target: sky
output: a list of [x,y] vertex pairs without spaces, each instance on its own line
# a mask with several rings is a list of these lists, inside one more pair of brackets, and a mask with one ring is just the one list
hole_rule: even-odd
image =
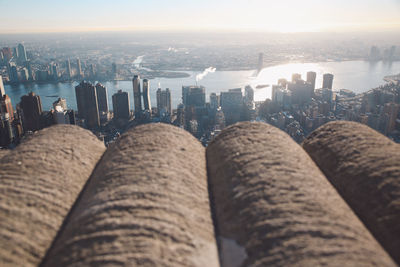
[[400,0],[0,0],[0,10],[1,14],[0,33],[60,32],[93,31],[198,31],[256,31],[279,32],[316,32],[333,31],[337,32],[360,31],[400,31]]

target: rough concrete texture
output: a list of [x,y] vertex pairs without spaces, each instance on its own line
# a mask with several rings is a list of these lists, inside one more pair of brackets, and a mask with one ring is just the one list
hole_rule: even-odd
[[320,171],[304,150],[283,132],[267,124],[257,123],[240,123],[226,129],[207,147],[207,159],[209,180],[214,206],[221,261],[223,266],[391,266],[395,265],[388,255],[371,235]]
[[400,265],[400,146],[374,130],[364,125],[352,122],[332,122],[318,129],[305,140],[303,147],[318,165],[325,175],[377,239]]
[[91,133],[81,128],[74,126],[55,126],[36,133],[33,137],[28,139],[14,150],[7,153],[0,162],[0,266],[36,266],[40,263],[55,237],[65,217],[68,213],[105,149],[104,145]]
[[74,208],[53,248],[52,248],[42,266],[211,266],[218,266],[218,256],[209,203],[205,155],[205,149],[193,136],[179,128],[164,124],[149,124],[134,128],[125,134],[111,147],[107,151],[93,174],[78,203]]

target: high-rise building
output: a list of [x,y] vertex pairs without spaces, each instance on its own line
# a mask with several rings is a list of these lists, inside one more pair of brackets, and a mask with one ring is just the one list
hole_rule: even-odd
[[5,94],[5,90],[2,77],[0,74],[0,96],[4,96]]
[[59,76],[60,76],[58,72],[58,67],[57,63],[55,63],[52,65],[53,73],[53,78],[56,82],[57,81]]
[[219,98],[217,94],[215,93],[211,93],[210,96],[210,108],[213,110],[217,110],[219,106]]
[[151,114],[151,108],[150,91],[150,82],[146,79],[144,79],[143,82],[143,98],[144,108],[145,110],[150,112]]
[[182,94],[183,104],[186,106],[202,107],[205,106],[205,87],[201,86],[182,86]]
[[106,122],[107,121],[109,109],[108,108],[108,99],[107,88],[100,83],[97,83],[96,86],[97,96],[98,106],[99,110],[100,118],[102,122]]
[[67,113],[69,117],[69,120],[70,124],[75,125],[76,125],[75,111],[71,109],[72,110],[68,110]]
[[317,76],[316,72],[313,72],[309,71],[311,72],[307,72],[307,82],[310,83],[311,83],[313,90],[315,90],[316,82],[316,74]]
[[12,124],[12,120],[10,120],[10,117],[8,113],[5,113],[0,115],[0,147],[7,147],[11,144],[15,137]]
[[24,45],[20,43],[17,48],[18,52],[18,61],[21,63],[25,63],[27,60],[27,56],[26,51]]
[[66,74],[68,79],[71,79],[72,75],[70,60],[68,58],[65,63],[66,65]]
[[49,77],[49,73],[48,70],[37,70],[36,73],[36,80],[41,81],[47,81]]
[[19,78],[20,76],[20,80],[24,82],[29,80],[29,73],[27,69],[25,68],[21,68],[19,72],[20,73]]
[[243,105],[243,97],[242,93],[241,88],[237,88],[235,89],[231,89],[227,92],[221,92],[220,99],[221,108],[224,114],[226,123],[228,125],[230,125],[239,121],[240,121],[241,117],[241,113]]
[[113,78],[117,78],[118,74],[118,71],[116,63],[112,63],[112,70],[111,68],[112,76]]
[[400,104],[392,103],[386,103],[384,106],[384,108],[383,113],[386,114],[387,118],[387,122],[385,126],[384,133],[386,134],[390,133],[395,130],[396,120],[397,120],[400,109]]
[[19,82],[18,71],[17,67],[14,62],[10,62],[8,65],[8,69],[9,77],[10,82],[14,83],[18,83]]
[[333,81],[334,75],[327,73],[323,75],[323,84],[322,88],[332,89],[333,87]]
[[56,106],[60,106],[64,109],[62,110],[68,110],[68,108],[67,103],[65,98],[58,98],[53,104],[53,106],[54,110]]
[[169,89],[163,90],[160,87],[157,91],[157,108],[158,116],[161,117],[167,115],[172,115],[171,98],[171,93]]
[[82,81],[79,85],[75,87],[76,96],[78,111],[78,117],[85,119],[86,126],[90,129],[100,126],[100,121],[98,104],[97,97],[96,87],[90,83]]
[[80,78],[83,77],[81,62],[79,58],[77,58],[77,71],[76,76]]
[[113,107],[114,119],[123,119],[128,120],[130,117],[130,109],[129,96],[128,92],[124,92],[120,90],[112,96]]
[[12,51],[13,59],[16,61],[18,61],[19,58],[18,51],[17,47],[13,47]]
[[292,81],[293,83],[299,80],[301,80],[301,74],[297,73],[293,73],[295,74],[292,74]]
[[185,106],[183,104],[179,104],[177,107],[177,116],[175,126],[176,124],[179,128],[180,127],[184,128],[185,124]]
[[9,115],[10,120],[13,121],[14,117],[14,113],[12,103],[10,98],[8,95],[4,94],[4,95],[0,97],[0,113],[3,114],[4,114],[8,113]]
[[250,104],[254,102],[254,89],[249,85],[248,84],[245,88],[245,94],[244,98],[245,102]]
[[30,81],[34,81],[35,79],[35,78],[31,62],[29,60],[28,62],[27,60],[26,65],[28,71],[29,79]]
[[96,74],[96,72],[94,64],[90,64],[89,70],[90,72],[90,74],[89,74],[91,78],[95,78]]
[[258,61],[258,65],[257,67],[259,73],[263,68],[264,64],[264,55],[263,53],[259,53]]
[[132,81],[133,83],[134,104],[134,109],[135,117],[140,117],[141,115],[142,110],[141,95],[140,77],[137,75],[135,75]]
[[312,98],[313,94],[312,84],[304,81],[300,79],[293,82],[287,84],[287,89],[292,92],[292,96],[291,101],[292,99],[292,104],[304,104],[310,102]]
[[36,131],[41,129],[41,124],[40,120],[42,113],[42,106],[40,98],[40,96],[36,95],[32,92],[31,92],[27,95],[25,95],[21,97],[20,108],[22,109],[23,113],[23,126],[26,132],[27,131]]
[[53,119],[56,125],[57,124],[70,124],[70,118],[67,110],[63,109],[62,106],[58,105],[56,105],[54,109],[53,115]]
[[9,61],[10,59],[11,61],[12,55],[12,51],[10,47],[6,47],[2,48],[2,51],[6,65]]

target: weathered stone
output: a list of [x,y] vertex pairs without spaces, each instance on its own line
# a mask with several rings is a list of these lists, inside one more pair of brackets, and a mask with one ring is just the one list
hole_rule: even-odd
[[240,123],[226,129],[207,147],[207,160],[210,185],[215,213],[215,220],[220,249],[220,255],[223,266],[394,266],[393,261],[371,235],[320,171],[304,150],[281,131],[269,125],[260,123]]
[[37,266],[42,260],[47,250],[51,245],[62,223],[86,182],[105,149],[104,145],[90,132],[76,126],[55,126],[39,132],[15,149],[7,152],[0,162],[0,266]]
[[107,150],[93,174],[78,203],[74,208],[58,238],[44,261],[43,266],[199,266],[218,266],[218,256],[209,203],[205,155],[205,151],[201,144],[190,134],[179,128],[164,124],[149,124],[134,128],[122,136],[115,144]]
[[330,181],[375,237],[400,265],[400,146],[374,130],[362,124],[351,122],[332,122],[316,130],[305,140],[303,147],[318,165]]

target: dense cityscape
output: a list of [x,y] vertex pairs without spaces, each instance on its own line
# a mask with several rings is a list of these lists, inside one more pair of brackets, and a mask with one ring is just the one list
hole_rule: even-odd
[[[99,82],[92,82],[99,80],[93,64],[89,65],[83,70],[80,60],[76,58],[76,64],[72,67],[68,59],[62,69],[57,63],[43,69],[32,66],[23,43],[14,48],[6,47],[1,50],[1,57],[4,67],[3,76],[0,80],[1,97],[1,147],[15,147],[23,137],[54,124],[74,124],[89,129],[108,145],[113,142],[127,129],[136,125],[154,122],[170,123],[187,130],[202,142],[205,146],[225,127],[241,121],[265,121],[285,131],[295,140],[300,143],[311,132],[320,126],[330,121],[339,120],[357,121],[367,125],[397,141],[400,140],[399,129],[400,93],[399,76],[385,77],[387,83],[380,87],[358,95],[349,90],[343,89],[339,91],[333,91],[334,75],[327,73],[323,75],[323,84],[316,85],[317,72],[310,71],[303,81],[300,74],[294,73],[291,80],[281,79],[272,88],[272,99],[268,99],[264,102],[256,102],[254,98],[255,87],[248,85],[243,88],[234,88],[218,94],[211,93],[206,103],[206,87],[199,85],[182,85],[182,102],[176,107],[172,107],[171,90],[159,88],[155,96],[150,94],[150,79],[141,79],[138,73],[132,77],[132,91],[119,91],[112,95],[112,103],[108,103],[108,95],[107,88]],[[22,97],[14,110],[11,100],[5,91],[3,83],[15,83],[31,81],[47,81],[51,79],[55,81],[76,79],[81,81],[75,88],[77,110],[69,109],[66,99],[60,98],[53,103],[53,107],[50,111],[43,110],[40,97],[32,92]],[[381,55],[377,47],[371,47],[370,60],[394,60],[397,49],[393,46]],[[105,79],[117,78],[120,74],[117,65],[113,64]],[[258,72],[264,68],[264,55],[260,52],[256,68]],[[216,70],[208,67],[199,77],[199,83],[202,77]],[[151,97],[157,98],[156,107],[151,106]],[[134,103],[130,103],[129,94],[133,94]]]
[[400,267],[400,0],[281,0],[189,0],[68,0],[0,0],[1,19],[0,30],[0,267],[134,266],[193,267],[296,267],[325,266]]

